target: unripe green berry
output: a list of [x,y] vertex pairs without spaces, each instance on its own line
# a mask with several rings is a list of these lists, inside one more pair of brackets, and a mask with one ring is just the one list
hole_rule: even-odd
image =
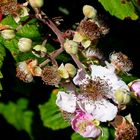
[[11,39],[15,37],[15,33],[14,30],[10,29],[6,29],[6,30],[1,31],[1,35],[3,38],[9,40],[7,39]]
[[32,46],[32,40],[28,38],[21,38],[20,40],[19,38],[18,47],[21,52],[27,52],[31,50]]
[[39,8],[43,6],[44,2],[44,0],[29,0],[29,2],[31,6],[31,7],[35,8]]

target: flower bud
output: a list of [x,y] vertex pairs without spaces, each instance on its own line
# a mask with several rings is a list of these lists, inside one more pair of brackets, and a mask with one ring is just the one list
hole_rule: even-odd
[[67,53],[72,54],[77,54],[78,50],[78,43],[74,42],[73,40],[69,40],[67,39],[64,44],[64,48]]
[[31,7],[35,8],[39,8],[43,6],[44,2],[44,0],[29,0],[29,2],[31,6]]
[[39,66],[35,66],[33,73],[34,76],[41,76],[42,72],[42,70]]
[[21,38],[20,40],[19,38],[18,47],[21,52],[27,52],[31,50],[32,46],[32,40],[28,38]]
[[7,39],[11,39],[15,37],[15,33],[14,30],[10,29],[6,29],[6,30],[1,31],[1,35],[3,38],[9,40]]
[[60,77],[65,79],[69,78],[69,74],[66,69],[63,63],[62,63],[58,69],[58,70]]
[[73,39],[73,41],[80,43],[81,42],[85,39],[79,32],[75,32]]
[[95,18],[97,14],[97,13],[96,9],[89,5],[84,5],[83,10],[83,15],[84,13],[85,17],[90,18]]
[[134,82],[129,83],[130,91],[135,92],[136,93],[136,97],[137,95],[140,99],[140,79],[136,80],[132,81]]
[[[38,57],[44,57],[47,51],[48,50],[44,47],[46,46],[40,45],[36,45],[33,49],[33,51],[32,51],[34,55],[36,55]],[[35,50],[35,51],[34,52],[34,50]],[[38,52],[40,53],[37,53]]]
[[131,99],[129,92],[124,90],[119,90],[115,91],[115,94],[114,94],[118,103],[118,104],[122,104],[125,105],[129,103]]
[[65,68],[70,76],[70,77],[74,77],[76,73],[76,68],[74,67],[75,66],[69,63],[67,63],[66,65],[65,63]]

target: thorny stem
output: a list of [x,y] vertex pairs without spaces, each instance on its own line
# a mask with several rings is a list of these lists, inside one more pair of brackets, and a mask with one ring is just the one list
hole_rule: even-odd
[[[37,19],[38,19],[52,29],[52,30],[56,35],[60,43],[61,47],[60,49],[56,50],[50,54],[51,59],[50,60],[48,59],[43,62],[38,66],[42,67],[44,66],[51,60],[53,60],[60,54],[64,51],[64,47],[63,47],[65,39],[64,38],[63,34],[57,27],[47,16],[43,11],[40,11],[37,9],[35,10]],[[85,70],[82,64],[79,60],[76,55],[71,54],[71,56],[74,61],[77,65],[77,66],[79,69],[83,69],[85,72]]]
[[[65,42],[63,35],[63,34],[57,27],[47,16],[43,11],[39,12],[41,13],[42,19],[40,16],[36,16],[37,18],[38,19],[43,22],[43,23],[48,25],[48,28],[49,26],[56,35],[60,43],[62,48],[63,48],[64,40]],[[37,15],[38,15],[38,14],[37,13]]]

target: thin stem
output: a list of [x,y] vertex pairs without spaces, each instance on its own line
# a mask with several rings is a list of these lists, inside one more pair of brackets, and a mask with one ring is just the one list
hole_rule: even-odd
[[[54,59],[60,54],[64,51],[61,47],[60,49],[56,50],[50,54],[51,59]],[[41,67],[43,67],[50,62],[50,59],[48,59],[46,60],[39,65]]]
[[[43,11],[39,11],[39,9],[37,9],[35,10],[37,19],[38,19],[52,29],[52,30],[56,35],[60,43],[61,47],[61,48],[55,51],[50,54],[51,59],[50,60],[48,59],[43,62],[38,66],[42,67],[44,66],[51,60],[53,60],[60,54],[64,51],[64,42],[65,40],[63,34],[57,27],[47,16]],[[79,69],[83,69],[85,72],[85,70],[82,64],[79,60],[76,55],[71,54],[72,59],[74,60],[77,65]]]
[[71,56],[75,63],[77,64],[78,68],[83,70],[84,72],[85,70],[85,69],[81,62],[80,61],[77,57],[76,55],[72,54],[71,55]]
[[47,16],[44,12],[41,11],[41,16],[44,16],[41,18],[40,16],[36,16],[37,18],[38,19],[43,22],[43,23],[48,25],[48,28],[49,26],[56,35],[61,45],[61,47],[63,47],[64,41],[65,41],[63,35],[63,34],[57,27]]

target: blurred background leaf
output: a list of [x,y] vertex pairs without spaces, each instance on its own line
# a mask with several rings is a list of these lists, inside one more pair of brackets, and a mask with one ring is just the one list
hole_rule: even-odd
[[28,100],[26,99],[20,99],[16,102],[18,103],[8,102],[8,104],[0,103],[0,114],[2,114],[7,121],[9,123],[14,126],[17,130],[22,131],[20,130],[25,130],[29,135],[32,139],[32,132],[31,128],[32,122],[33,112],[28,110],[26,110],[28,104]]
[[3,45],[0,44],[0,90],[2,90],[1,80],[3,77],[3,75],[1,71],[1,68],[3,64],[4,58],[6,56],[5,47],[4,49]]
[[100,0],[98,1],[102,4],[106,11],[108,11],[111,15],[115,16],[120,19],[123,20],[126,18],[129,18],[133,20],[137,20],[138,18],[138,16],[136,12],[135,7],[131,1],[131,0],[130,1],[126,0]]
[[55,104],[56,100],[56,94],[52,93],[50,98],[48,102],[42,105],[39,105],[41,120],[43,121],[43,125],[54,130],[57,130],[66,128],[71,125],[66,121],[64,120],[60,111],[57,105]]

